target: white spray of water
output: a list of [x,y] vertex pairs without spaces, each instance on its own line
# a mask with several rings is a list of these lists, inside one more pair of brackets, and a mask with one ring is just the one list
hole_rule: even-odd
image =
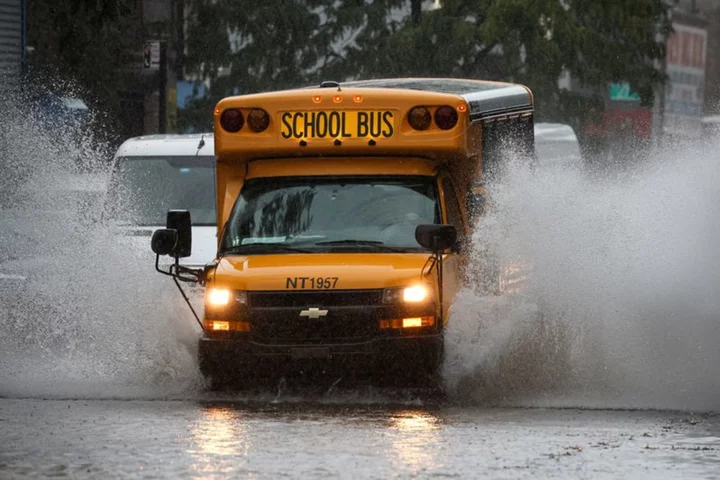
[[716,144],[700,148],[685,146],[658,153],[641,165],[601,177],[575,169],[531,171],[521,165],[512,165],[503,180],[492,186],[495,210],[477,225],[474,241],[477,260],[485,250],[493,250],[508,258],[524,258],[532,264],[532,273],[524,291],[506,297],[482,296],[469,289],[459,296],[447,336],[446,384],[458,401],[565,406],[720,409],[720,167]]
[[0,396],[126,397],[175,395],[197,387],[198,377],[195,365],[195,342],[200,334],[173,284],[154,272],[154,257],[149,250],[149,239],[140,246],[133,239],[116,236],[95,221],[102,208],[103,190],[112,153],[92,136],[92,128],[56,125],[52,128],[28,114],[25,102],[17,102],[0,119],[0,127],[4,132],[2,181],[4,194],[0,206]]

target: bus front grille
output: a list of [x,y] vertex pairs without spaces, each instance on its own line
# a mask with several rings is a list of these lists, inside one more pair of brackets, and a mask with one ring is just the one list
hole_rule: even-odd
[[326,307],[355,307],[380,305],[382,298],[382,290],[336,290],[308,291],[254,291],[248,292],[248,305],[251,309],[264,308],[294,308],[315,307],[319,308]]

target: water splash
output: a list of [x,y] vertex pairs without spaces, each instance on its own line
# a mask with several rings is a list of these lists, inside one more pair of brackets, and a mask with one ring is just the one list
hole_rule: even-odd
[[0,396],[162,396],[196,388],[198,380],[195,364],[195,343],[199,335],[187,308],[178,301],[179,297],[172,282],[160,282],[153,268],[154,257],[149,250],[149,240],[139,245],[134,238],[115,236],[98,222],[113,149],[92,135],[101,126],[93,123],[48,125],[44,118],[39,118],[24,99],[16,99],[0,117],[0,128],[9,134],[3,140],[2,198],[0,202],[0,378]]
[[459,297],[447,335],[446,383],[457,401],[563,406],[720,409],[720,255],[720,165],[716,157],[717,145],[682,146],[652,154],[646,162],[602,175],[592,175],[582,169],[551,170],[540,168],[536,172],[514,163],[502,180],[493,186],[496,209],[476,226],[474,261],[481,264],[485,250],[495,250],[507,259],[524,258],[533,266],[525,291],[505,297],[484,296],[469,289]]

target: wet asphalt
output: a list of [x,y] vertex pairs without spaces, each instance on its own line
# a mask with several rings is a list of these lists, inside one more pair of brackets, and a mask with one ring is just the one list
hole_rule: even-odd
[[389,401],[360,394],[339,396],[331,399],[281,398],[272,395],[249,397],[229,392],[182,400],[0,398],[0,478],[383,478],[566,478],[570,479],[625,478],[679,479],[684,478],[720,478],[720,418],[719,414],[658,411],[467,407],[417,400]]

